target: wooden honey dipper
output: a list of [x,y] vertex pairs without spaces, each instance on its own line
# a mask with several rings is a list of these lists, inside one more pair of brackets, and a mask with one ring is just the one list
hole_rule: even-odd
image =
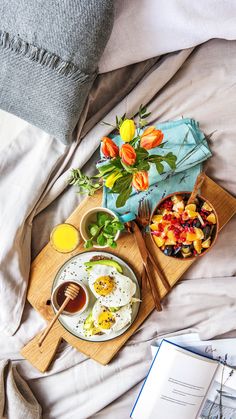
[[65,293],[66,298],[57,313],[52,320],[41,336],[38,342],[38,346],[41,346],[46,337],[50,331],[52,327],[69,302],[70,300],[74,300],[77,296],[79,293],[80,289],[79,285],[73,284],[72,283],[66,288]]

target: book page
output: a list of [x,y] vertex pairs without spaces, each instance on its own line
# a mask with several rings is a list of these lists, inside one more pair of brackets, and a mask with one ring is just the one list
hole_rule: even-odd
[[205,340],[201,340],[197,333],[188,333],[190,334],[178,335],[173,335],[164,339],[162,338],[158,339],[155,343],[155,347],[153,344],[151,347],[152,353],[154,357],[163,339],[173,343],[174,343],[184,348],[199,354],[200,355],[207,356],[218,361],[227,363],[227,365],[236,366],[236,347],[234,338],[221,339]]
[[199,419],[219,418],[236,419],[236,370],[227,366],[220,364],[215,375],[207,395],[203,404],[203,408],[200,414]]
[[196,418],[208,390],[211,382],[218,367],[217,363],[211,360],[189,352],[167,341],[163,341],[150,369],[148,375],[131,414],[132,419],[157,419],[192,419]]

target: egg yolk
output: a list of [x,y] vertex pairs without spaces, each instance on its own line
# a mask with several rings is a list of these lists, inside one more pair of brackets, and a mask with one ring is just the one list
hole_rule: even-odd
[[109,276],[102,276],[98,278],[97,278],[95,282],[94,283],[94,290],[97,291],[95,292],[101,296],[105,296],[111,293],[113,290],[115,286],[114,279]]
[[111,328],[115,322],[115,319],[113,315],[110,311],[103,310],[99,315],[98,320],[98,326],[102,329],[111,329]]

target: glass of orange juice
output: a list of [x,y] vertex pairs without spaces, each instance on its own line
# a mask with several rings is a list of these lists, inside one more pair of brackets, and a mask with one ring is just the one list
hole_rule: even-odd
[[67,223],[61,223],[63,224],[56,225],[52,231],[50,237],[50,242],[53,248],[59,252],[63,253],[67,253],[71,252],[76,249],[80,242],[80,236],[79,232],[77,228],[71,224]]

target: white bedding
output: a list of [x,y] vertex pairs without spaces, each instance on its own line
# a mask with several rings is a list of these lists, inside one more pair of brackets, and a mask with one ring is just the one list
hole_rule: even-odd
[[14,140],[23,129],[28,125],[27,122],[17,117],[2,110],[0,110],[0,150],[3,149]]
[[111,36],[106,47],[99,66],[100,72],[105,72],[146,59],[182,49],[193,47],[214,38],[220,38],[230,40],[236,39],[236,27],[235,23],[236,13],[236,2],[232,0],[200,0],[196,1],[184,0],[115,0],[115,21]]
[[[79,419],[91,417],[128,419],[131,408],[151,360],[150,344],[157,336],[172,332],[190,330],[199,332],[202,338],[208,339],[224,334],[235,336],[236,292],[235,276],[236,268],[235,260],[236,242],[235,230],[236,219],[233,219],[222,232],[213,250],[193,266],[185,275],[185,279],[179,283],[164,302],[164,309],[162,313],[154,312],[109,366],[103,367],[67,346],[62,346],[51,371],[43,375],[38,372],[19,356],[19,349],[44,326],[44,322],[36,312],[27,304],[19,331],[12,337],[7,337],[1,332],[0,358],[11,358],[17,360],[20,372],[24,375],[43,408],[44,418],[51,419]],[[111,122],[115,114],[121,115],[126,111],[133,113],[140,103],[150,102],[149,108],[152,112],[153,122],[187,116],[194,118],[199,121],[202,129],[208,134],[215,131],[211,141],[213,156],[208,166],[208,174],[236,195],[235,166],[236,151],[235,142],[236,75],[234,70],[236,63],[236,42],[213,40],[193,50],[186,50],[163,59],[125,99],[105,119]],[[56,180],[51,175],[51,186],[41,193],[43,198],[36,208],[37,215],[33,223],[33,233],[32,250],[34,256],[47,240],[52,227],[67,216],[80,200],[73,188],[64,190],[68,174],[65,166],[64,173]],[[44,157],[45,150],[42,146],[42,141],[48,151],[48,161],[42,170],[49,170],[50,159],[56,158],[58,165],[61,161],[60,154],[66,155],[65,150],[52,140],[48,142],[38,130],[26,127],[15,142],[6,145],[0,152],[0,157],[5,156],[9,147],[17,147],[24,155],[24,147],[32,147],[39,160]],[[98,124],[84,139],[70,160],[70,166],[79,166],[92,155],[102,135],[108,134],[107,128]],[[93,159],[89,165],[89,171],[93,170]],[[27,253],[22,252],[22,260],[27,257]]]

